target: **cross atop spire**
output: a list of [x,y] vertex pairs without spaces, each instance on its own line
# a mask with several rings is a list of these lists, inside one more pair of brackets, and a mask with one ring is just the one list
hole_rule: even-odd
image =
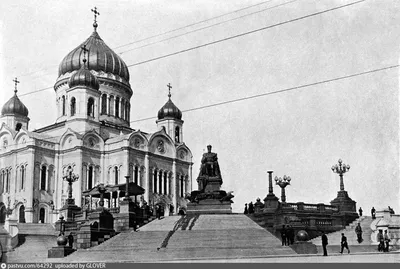
[[14,92],[16,95],[17,91],[17,84],[21,82],[17,80],[17,79],[16,77],[13,81],[15,84],[15,88]]
[[171,91],[172,85],[171,87],[170,82],[167,86],[169,91],[168,97],[170,98],[171,96]]
[[86,63],[86,52],[90,51],[86,48],[86,44],[82,46],[81,49],[82,49],[84,54],[83,59],[84,67]]
[[90,10],[94,13],[94,21],[93,25],[95,32],[97,27],[98,27],[97,20],[97,15],[101,15],[100,14],[97,10],[97,7],[93,7],[95,8]]

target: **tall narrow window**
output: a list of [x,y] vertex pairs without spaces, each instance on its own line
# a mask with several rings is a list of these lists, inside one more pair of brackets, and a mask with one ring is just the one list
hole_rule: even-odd
[[159,178],[159,193],[162,194],[162,172],[161,170],[158,174]]
[[87,115],[91,117],[94,117],[94,99],[90,97],[88,100],[87,107]]
[[180,187],[180,191],[181,195],[179,196],[183,197],[184,195],[184,182],[183,175],[180,180],[181,182]]
[[46,190],[46,180],[47,168],[44,164],[41,169],[41,177],[40,186],[40,190]]
[[10,179],[11,175],[10,174],[10,170],[7,170],[6,175],[6,192],[9,193],[10,191]]
[[21,169],[21,190],[25,189],[24,188],[25,176],[25,172],[26,170],[24,166],[22,166]]
[[65,101],[65,96],[62,96],[62,115],[65,115],[66,113],[66,107],[65,103],[66,99]]
[[178,142],[179,144],[180,140],[180,128],[177,126],[175,129],[175,142]]
[[119,106],[120,98],[118,97],[116,97],[115,102],[115,117],[119,117]]
[[115,116],[114,111],[114,96],[111,95],[110,97],[109,104],[109,115],[111,116]]
[[102,99],[101,114],[103,115],[107,114],[107,95],[105,94],[102,95]]
[[167,183],[167,172],[164,172],[164,185],[163,183],[164,189],[164,194],[168,194],[167,191],[167,186],[168,188]]
[[88,189],[91,189],[93,186],[93,174],[94,170],[92,166],[89,167],[88,183]]
[[138,168],[139,167],[135,166],[134,175],[134,181],[137,185],[138,183]]
[[71,100],[70,106],[70,110],[71,116],[74,116],[76,113],[76,101],[75,97],[72,97]]
[[115,181],[115,185],[119,184],[118,183],[118,178],[119,180],[118,176],[119,178],[118,171],[118,167],[116,166],[114,167]]
[[124,111],[125,107],[125,101],[122,97],[121,99],[121,103],[120,112],[121,115],[120,116],[121,119],[125,119],[125,109]]
[[3,193],[4,191],[4,171],[1,171],[0,174],[0,193]]

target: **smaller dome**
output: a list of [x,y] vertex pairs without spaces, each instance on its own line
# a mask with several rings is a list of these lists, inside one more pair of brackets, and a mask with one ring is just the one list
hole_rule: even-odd
[[99,83],[97,77],[90,72],[87,68],[85,64],[84,64],[79,70],[70,77],[69,82],[69,87],[71,88],[77,86],[84,86],[97,90],[100,88]]
[[172,118],[176,119],[181,120],[182,116],[182,113],[175,105],[171,100],[169,94],[169,99],[165,105],[158,111],[158,118],[159,120],[167,118]]
[[27,117],[29,112],[28,111],[27,107],[21,102],[16,93],[16,90],[15,93],[13,97],[8,101],[5,103],[2,109],[1,114],[2,116],[11,115],[15,115]]

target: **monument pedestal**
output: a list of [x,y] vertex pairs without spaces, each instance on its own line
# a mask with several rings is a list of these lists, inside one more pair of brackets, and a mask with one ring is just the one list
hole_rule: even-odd
[[191,202],[187,204],[187,210],[186,212],[188,215],[193,214],[228,214],[232,213],[231,202],[232,201],[222,201],[215,199],[204,199],[206,200],[201,200],[197,203],[198,202]]
[[75,251],[75,250],[68,246],[57,246],[48,250],[48,258],[63,258],[68,255]]

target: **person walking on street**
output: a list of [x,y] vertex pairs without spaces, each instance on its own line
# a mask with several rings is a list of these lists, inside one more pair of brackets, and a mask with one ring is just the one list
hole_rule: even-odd
[[245,205],[244,214],[248,214],[249,212],[248,213],[247,202]]
[[387,230],[385,230],[384,235],[385,248],[384,249],[385,252],[389,252],[389,246],[390,238],[387,232]]
[[362,208],[360,207],[358,211],[359,211],[359,216],[361,217],[362,216],[362,212],[363,212]]
[[376,211],[374,207],[372,207],[371,212],[372,219],[375,219],[375,213]]
[[285,246],[287,241],[287,231],[285,227],[285,225],[283,225],[281,230],[282,246]]
[[348,254],[350,254],[350,252],[347,241],[347,237],[343,234],[345,233],[342,233],[341,242],[341,249],[340,253],[342,254],[343,253],[343,249],[346,248],[348,250]]
[[379,232],[377,236],[377,242],[379,243],[378,246],[378,251],[381,252],[379,251],[384,251],[384,237],[382,231],[383,230],[379,230]]
[[355,229],[355,231],[357,235],[357,239],[358,243],[361,243],[363,241],[362,236],[362,229],[360,225],[360,224],[359,222]]
[[326,248],[328,244],[328,239],[324,231],[322,231],[322,237],[321,235],[322,242],[323,252],[323,256],[328,256],[327,253],[327,248]]

